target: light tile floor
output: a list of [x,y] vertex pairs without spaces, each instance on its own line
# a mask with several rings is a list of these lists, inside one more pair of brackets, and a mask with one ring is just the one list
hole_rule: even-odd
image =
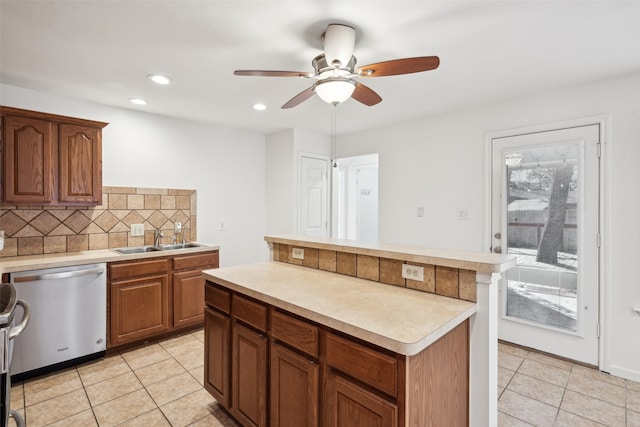
[[[236,425],[203,388],[204,336],[202,329],[184,335],[150,343],[106,358],[18,384],[13,385],[11,406],[25,416],[28,427],[51,426],[204,426],[235,427]],[[640,384],[605,374],[592,369],[513,346],[499,343],[498,422],[500,427],[519,426],[615,426],[640,427]]]
[[[203,387],[204,369],[204,333],[202,329],[179,336],[154,342],[101,359],[21,383],[13,385],[11,407],[22,414],[28,427],[51,426],[141,426],[203,426],[236,427],[234,423]],[[9,426],[16,426],[12,420]]]
[[640,383],[609,375],[590,368],[517,347],[499,343],[498,392],[498,425],[502,427],[519,426],[565,426],[570,427],[583,426],[640,427]]

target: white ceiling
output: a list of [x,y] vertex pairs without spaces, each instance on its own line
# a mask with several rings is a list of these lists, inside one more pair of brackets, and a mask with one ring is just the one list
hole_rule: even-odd
[[[233,76],[234,69],[312,71],[311,59],[322,51],[320,37],[328,23],[345,23],[358,28],[355,53],[359,65],[404,57],[438,55],[442,63],[437,70],[409,75],[366,79],[365,83],[380,94],[384,102],[369,108],[351,99],[337,107],[337,132],[344,133],[475,106],[545,90],[640,71],[640,2],[600,1],[326,1],[219,0],[215,1],[150,0],[124,1],[0,0],[0,82],[100,103],[265,133],[292,127],[330,133],[332,107],[315,97],[290,110],[280,110],[280,106],[313,83],[310,79]],[[150,73],[167,74],[174,82],[168,87],[155,86],[145,78]],[[130,96],[148,99],[149,105],[139,108],[129,103]],[[260,101],[269,107],[265,112],[256,112],[250,107]]]

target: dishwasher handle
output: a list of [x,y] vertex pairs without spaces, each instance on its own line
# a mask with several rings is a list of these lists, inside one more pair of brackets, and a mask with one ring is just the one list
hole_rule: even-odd
[[23,307],[23,317],[20,323],[16,326],[11,328],[9,334],[8,339],[10,340],[16,337],[21,334],[28,324],[30,320],[31,314],[31,309],[29,303],[23,300],[18,300],[15,304]]
[[13,280],[14,283],[25,282],[37,281],[42,280],[59,279],[63,279],[87,275],[96,274],[100,275],[104,273],[104,269],[101,267],[89,269],[68,271],[53,273],[47,273],[38,275],[28,276],[22,276],[14,277]]

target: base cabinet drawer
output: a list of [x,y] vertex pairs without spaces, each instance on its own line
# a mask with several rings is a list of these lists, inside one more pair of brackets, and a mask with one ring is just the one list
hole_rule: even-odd
[[351,341],[345,338],[329,333],[326,340],[326,354],[327,364],[393,397],[397,397],[398,391],[398,360],[390,355],[385,354]]

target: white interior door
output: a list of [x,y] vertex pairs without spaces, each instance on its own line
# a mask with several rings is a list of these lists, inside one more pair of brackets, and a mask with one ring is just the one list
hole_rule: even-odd
[[599,302],[599,125],[592,125],[492,139],[492,250],[516,256],[518,260],[517,266],[503,274],[500,287],[501,305],[499,332],[500,339],[594,365],[598,365]]
[[321,158],[301,156],[300,161],[300,233],[310,236],[328,236],[328,176],[329,160],[325,158]]

